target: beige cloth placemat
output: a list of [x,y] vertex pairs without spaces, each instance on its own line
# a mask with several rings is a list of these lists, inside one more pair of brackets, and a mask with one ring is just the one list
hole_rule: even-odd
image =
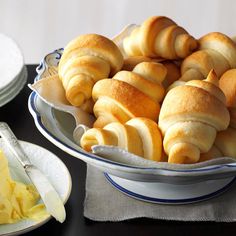
[[121,221],[134,218],[146,217],[149,218],[169,220],[190,221],[205,221],[228,222],[232,222],[236,221],[236,184],[233,184],[230,189],[221,195],[212,199],[198,203],[182,205],[166,205],[149,203],[137,200],[125,195],[114,188],[105,178],[104,174],[99,170],[91,166],[87,166],[86,195],[84,203],[84,216],[95,221]]

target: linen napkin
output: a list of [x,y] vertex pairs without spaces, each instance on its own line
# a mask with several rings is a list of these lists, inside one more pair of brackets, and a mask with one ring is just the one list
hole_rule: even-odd
[[86,190],[86,195],[84,203],[84,216],[95,221],[121,221],[129,219],[144,217],[149,218],[167,220],[190,221],[205,221],[228,222],[232,222],[236,221],[236,184],[232,185],[229,190],[220,195],[209,200],[191,204],[181,205],[166,205],[150,203],[134,199],[116,190],[105,178],[104,174],[96,168],[88,165],[87,167]]

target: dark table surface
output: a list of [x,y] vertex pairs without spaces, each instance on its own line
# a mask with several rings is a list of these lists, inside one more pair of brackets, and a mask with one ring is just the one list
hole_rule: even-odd
[[[37,144],[49,150],[59,157],[66,165],[70,172],[72,177],[72,191],[69,199],[66,205],[67,217],[66,221],[62,224],[53,219],[39,228],[24,235],[42,236],[53,235],[61,236],[88,235],[114,235],[174,235],[225,235],[236,235],[236,223],[199,222],[186,222],[170,221],[146,219],[138,219],[119,222],[95,222],[85,218],[83,215],[83,203],[85,195],[86,164],[76,158],[70,156],[51,143],[38,131],[28,110],[27,103],[28,97],[31,91],[26,85],[23,90],[10,102],[4,106],[0,108],[0,120],[8,123],[16,135],[19,139]],[[28,83],[32,83],[33,80],[36,74],[35,70],[36,66],[34,65],[27,65],[28,73]]]

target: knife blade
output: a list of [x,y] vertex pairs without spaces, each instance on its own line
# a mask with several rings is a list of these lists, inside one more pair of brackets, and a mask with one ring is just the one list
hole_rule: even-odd
[[58,221],[62,223],[66,217],[66,213],[64,205],[60,197],[52,185],[44,174],[35,166],[30,162],[30,160],[22,148],[19,142],[7,123],[3,122],[0,122],[0,135],[6,143],[16,158],[20,163],[23,167],[27,175],[33,184],[36,188],[49,214],[50,214]]

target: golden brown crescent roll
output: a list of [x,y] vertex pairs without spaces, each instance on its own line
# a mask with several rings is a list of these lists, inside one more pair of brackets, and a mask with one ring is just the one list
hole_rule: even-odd
[[218,77],[219,77],[226,71],[232,68],[236,68],[236,44],[227,36],[221,33],[217,32],[213,32],[206,35],[199,39],[199,50],[193,53],[184,59],[181,65],[181,76],[180,80],[187,81],[195,79],[203,80],[207,76],[211,69],[214,69]]
[[229,124],[229,113],[225,104],[225,97],[218,85],[218,80],[214,71],[211,71],[206,80],[193,80],[179,86],[175,87],[168,92],[163,102],[160,113],[159,120],[159,126],[164,137],[163,143],[165,152],[168,156],[168,162],[175,163],[194,163],[199,161],[200,153],[205,153],[209,151],[213,144],[216,136],[216,132],[227,128]]
[[229,107],[236,108],[236,69],[233,69],[226,71],[220,78],[219,82],[219,86],[224,93],[226,97],[226,103],[227,107]]
[[162,136],[157,123],[147,118],[134,118],[123,124],[117,122],[113,122],[107,125],[102,128],[94,128],[90,129],[84,133],[80,141],[81,147],[87,151],[91,151],[91,147],[94,145],[109,145],[121,147],[129,152],[143,157],[150,160],[161,161],[162,159]]
[[109,39],[103,36],[95,34],[87,34],[85,35],[81,35],[70,42],[65,48],[62,56],[59,63],[58,73],[66,92],[66,96],[68,100],[72,105],[77,106],[82,106],[82,108],[88,106],[90,107],[92,90],[94,83],[99,80],[109,77],[109,75],[113,76],[116,72],[120,70],[123,64],[123,57],[120,51],[116,45]]
[[167,71],[167,73],[164,80],[163,80],[162,84],[165,89],[169,87],[172,83],[179,79],[181,75],[179,66],[174,62],[169,60],[157,59],[147,57],[143,56],[132,56],[124,59],[124,63],[122,69],[123,70],[132,71],[136,65],[142,62],[156,62],[160,63],[166,67]]
[[229,110],[230,114],[230,123],[229,127],[225,130],[217,133],[216,139],[215,142],[215,146],[222,152],[223,156],[231,157],[236,158],[236,69],[232,69],[227,71],[221,76],[221,77],[219,81],[219,86],[222,90],[224,93],[226,97],[226,104]]
[[151,62],[143,62],[137,65],[136,65],[132,72],[128,71],[120,71],[111,79],[104,79],[97,82],[93,87],[92,96],[95,102],[94,109],[94,114],[97,119],[94,124],[94,127],[103,127],[107,124],[116,121],[123,123],[127,122],[130,119],[136,117],[146,117],[151,119],[157,121],[159,113],[160,107],[159,103],[162,99],[164,95],[164,89],[161,83],[164,79],[167,73],[166,69],[162,64]]
[[123,46],[125,53],[129,56],[138,56],[155,57],[159,57],[167,59],[173,59],[184,58],[192,53],[197,47],[197,41],[191,36],[182,27],[178,26],[175,22],[168,18],[163,16],[153,16],[144,21],[141,25],[133,30],[129,36],[125,38],[123,42]]

